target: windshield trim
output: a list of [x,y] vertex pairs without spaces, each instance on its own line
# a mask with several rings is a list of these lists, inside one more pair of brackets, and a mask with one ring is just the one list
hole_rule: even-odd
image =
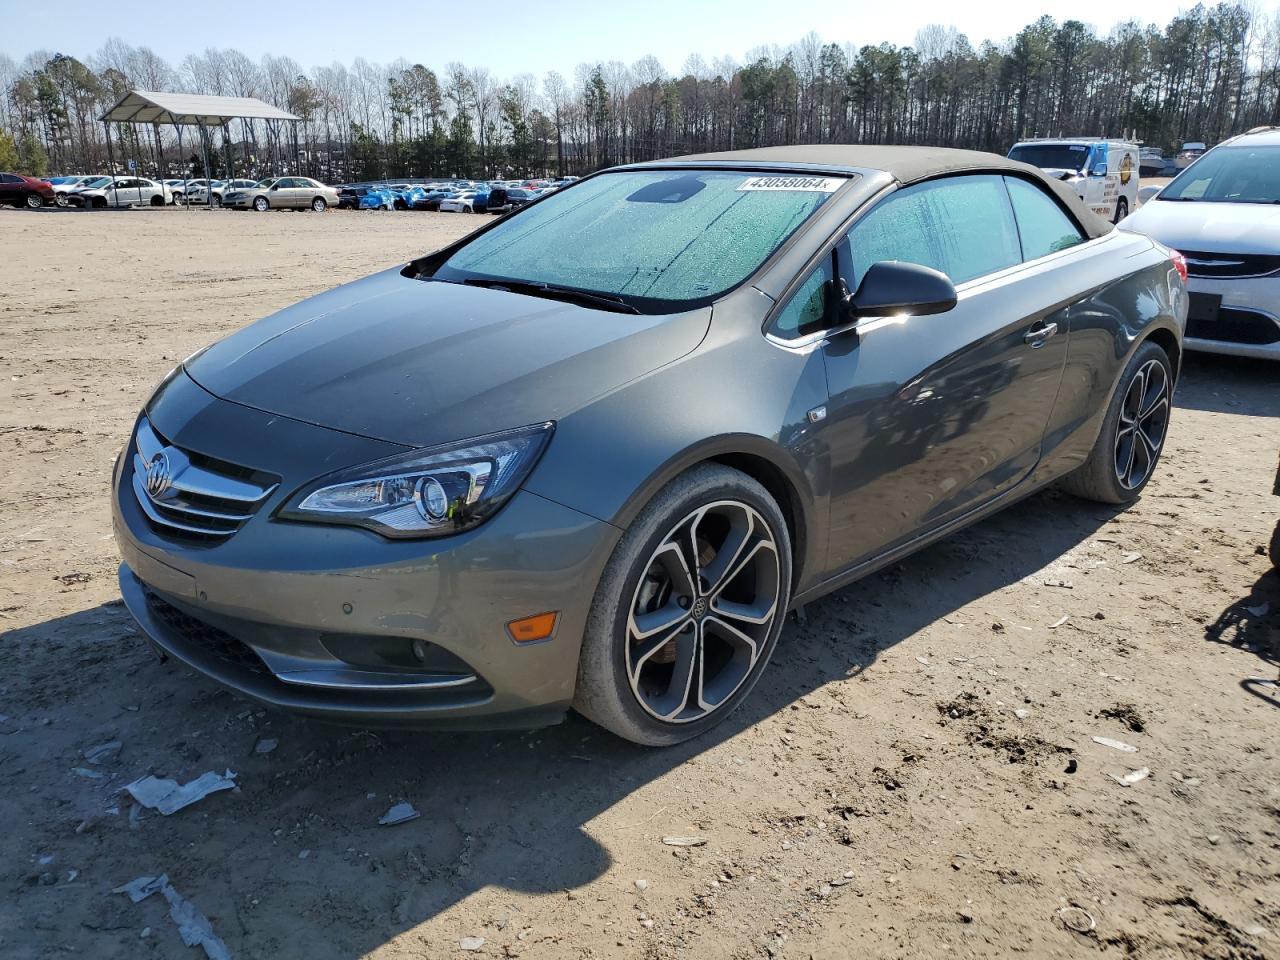
[[[627,172],[691,171],[696,170],[729,172],[822,174],[843,179],[843,183],[803,221],[753,270],[737,283],[712,295],[684,300],[652,298],[579,288],[579,292],[607,297],[618,297],[644,315],[673,315],[715,305],[742,289],[754,285],[811,233],[815,223],[821,220],[825,209],[831,208],[857,188],[868,172],[864,169],[839,165],[790,162],[665,160],[622,165],[597,171],[556,189],[543,192],[528,190],[530,197],[526,203],[444,248],[411,261],[401,272],[404,276],[421,280],[434,280],[436,271],[455,254],[491,230],[501,227],[513,217],[523,215],[538,204],[602,176]],[[491,281],[505,278],[475,274]]]

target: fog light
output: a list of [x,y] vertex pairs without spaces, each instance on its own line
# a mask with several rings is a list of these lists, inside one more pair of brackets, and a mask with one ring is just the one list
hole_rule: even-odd
[[411,645],[412,653],[415,659],[421,664],[425,664],[427,657],[427,648],[423,641],[417,639],[413,639]]
[[543,612],[536,615],[512,621],[506,625],[509,633],[516,643],[529,643],[547,639],[553,634],[558,618],[558,612]]

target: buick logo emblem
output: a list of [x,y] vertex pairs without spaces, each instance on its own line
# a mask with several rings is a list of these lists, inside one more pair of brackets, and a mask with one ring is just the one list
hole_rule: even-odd
[[161,451],[155,455],[147,466],[145,477],[145,487],[149,495],[154,498],[159,498],[169,489],[172,479],[172,471],[169,459],[165,452]]

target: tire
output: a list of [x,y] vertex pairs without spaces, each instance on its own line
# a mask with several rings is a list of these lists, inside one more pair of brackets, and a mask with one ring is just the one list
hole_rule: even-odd
[[55,205],[65,208],[70,205],[65,193],[57,193],[55,196]]
[[210,204],[211,208],[218,209],[222,207],[223,203],[221,197],[215,194],[210,197]]
[[165,206],[163,196],[152,196],[149,202],[149,206],[158,208]]
[[252,206],[258,212],[265,212],[270,209],[270,203],[268,199],[260,196],[254,199]]
[[1117,200],[1115,215],[1113,220],[1113,224],[1117,224],[1129,214],[1127,198],[1122,197]]
[[40,209],[44,206],[45,200],[39,193],[28,193],[25,198],[25,204],[27,208],[33,210]]
[[1085,463],[1061,481],[1065,490],[1081,498],[1109,504],[1128,504],[1136,500],[1154,472],[1167,434],[1173,385],[1173,373],[1169,356],[1157,344],[1147,341],[1140,345],[1122,372],[1094,447]]
[[314,212],[321,213],[325,211],[327,207],[327,201],[322,197],[315,197],[311,204],[311,208]]
[[[718,464],[704,464],[685,472],[660,490],[633,521],[614,550],[597,587],[584,633],[573,706],[579,713],[622,738],[646,746],[668,746],[690,739],[719,724],[748,697],[766,666],[781,632],[790,595],[792,562],[790,536],[780,508],[760,484],[743,473]],[[676,545],[696,542],[700,547],[694,575],[689,573],[692,550]]]
[[106,209],[108,205],[105,198],[92,198],[90,205],[93,209]]

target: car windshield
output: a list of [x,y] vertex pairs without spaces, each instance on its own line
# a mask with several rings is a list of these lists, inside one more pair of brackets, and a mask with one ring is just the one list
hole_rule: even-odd
[[1159,195],[1160,200],[1269,204],[1280,203],[1280,146],[1234,146],[1218,148],[1204,155],[1169,184]]
[[464,245],[437,269],[436,279],[504,279],[566,287],[618,297],[633,306],[662,310],[708,302],[744,281],[846,181],[843,177],[768,174],[690,169],[618,171],[587,179],[570,191],[551,195]]
[[112,181],[110,177],[98,177],[86,182],[83,186],[93,188],[97,188],[111,184]]
[[1082,144],[1023,144],[1014,147],[1009,154],[1010,159],[1030,164],[1045,169],[1059,169],[1079,172],[1083,169],[1089,155],[1089,146]]
[[255,184],[255,187],[260,188],[268,188],[275,183],[277,178],[273,178],[271,179],[265,179],[260,181]]

